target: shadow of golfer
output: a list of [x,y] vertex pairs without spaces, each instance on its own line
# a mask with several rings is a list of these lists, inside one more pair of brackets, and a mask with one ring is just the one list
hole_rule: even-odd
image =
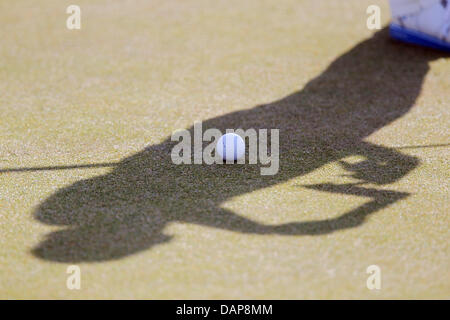
[[[364,183],[383,185],[397,181],[418,165],[419,159],[391,149],[363,141],[366,137],[399,118],[409,111],[419,94],[424,77],[429,69],[428,63],[443,55],[437,52],[390,42],[386,29],[355,47],[334,61],[322,74],[308,83],[303,89],[275,102],[203,121],[203,129],[217,128],[224,132],[228,128],[280,129],[280,170],[275,176],[260,176],[260,165],[173,165],[170,155],[174,143],[169,138],[160,144],[150,146],[141,152],[123,160],[109,174],[80,181],[58,191],[43,202],[35,212],[36,219],[46,224],[65,226],[62,230],[50,233],[32,252],[42,259],[65,262],[98,261],[121,258],[170,240],[163,230],[171,222],[186,222],[248,234],[311,235],[320,235],[361,225],[368,215],[408,196],[408,193],[363,187]],[[369,201],[360,207],[345,213],[336,213],[336,217],[331,219],[273,225],[261,224],[222,208],[221,204],[229,198],[274,185],[308,173],[326,164],[337,160],[360,183],[336,185],[332,184],[312,185],[304,187],[327,192],[368,197]],[[350,155],[361,155],[365,160],[355,165],[341,160]]]

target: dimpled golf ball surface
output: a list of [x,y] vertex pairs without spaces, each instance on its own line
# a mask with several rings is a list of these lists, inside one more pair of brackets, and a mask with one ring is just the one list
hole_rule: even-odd
[[226,161],[234,161],[240,159],[244,155],[245,151],[245,144],[243,139],[239,135],[232,133],[227,133],[220,138],[217,144],[217,148],[216,149],[219,155]]

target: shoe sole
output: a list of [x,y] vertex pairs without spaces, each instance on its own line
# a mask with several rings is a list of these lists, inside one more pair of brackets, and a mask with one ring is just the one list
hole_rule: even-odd
[[445,51],[450,53],[450,44],[442,40],[436,38],[424,33],[404,28],[397,24],[391,23],[390,26],[390,36],[395,39],[404,42],[418,45],[432,48]]

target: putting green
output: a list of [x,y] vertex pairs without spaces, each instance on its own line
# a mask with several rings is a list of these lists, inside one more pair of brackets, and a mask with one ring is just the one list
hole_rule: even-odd
[[[81,30],[66,29],[66,9],[73,1],[0,1],[0,237],[0,298],[90,298],[277,298],[437,298],[450,299],[449,192],[450,56],[390,41],[386,29],[377,32],[366,29],[366,8],[374,1],[252,0],[76,1],[81,9]],[[190,129],[197,119],[207,128],[276,128],[280,130],[280,170],[276,176],[260,176],[260,165],[175,165],[170,161],[171,135],[176,129]],[[81,290],[68,290],[66,267],[76,264],[81,269]],[[381,272],[381,290],[367,289],[368,266],[377,264]],[[384,26],[390,21],[387,0],[380,3]]]

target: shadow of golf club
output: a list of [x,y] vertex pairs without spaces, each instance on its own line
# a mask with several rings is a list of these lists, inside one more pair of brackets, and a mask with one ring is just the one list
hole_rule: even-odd
[[[171,222],[190,223],[247,234],[300,236],[305,235],[321,235],[362,225],[369,215],[407,196],[405,192],[364,188],[361,184],[385,185],[396,181],[404,176],[419,164],[418,159],[395,150],[363,141],[366,137],[401,117],[409,111],[420,92],[424,77],[429,69],[428,63],[444,55],[441,53],[391,42],[385,29],[359,44],[333,62],[326,70],[300,90],[278,101],[248,109],[223,115],[203,122],[203,128],[217,128],[224,132],[228,128],[280,129],[280,170],[275,176],[260,176],[260,165],[176,165],[172,163],[170,155],[174,143],[167,139],[123,160],[108,174],[80,181],[58,191],[43,202],[35,211],[36,219],[46,224],[64,226],[61,230],[51,233],[33,249],[33,254],[42,259],[64,262],[87,262],[117,259],[147,249],[171,239],[163,230]],[[222,208],[221,204],[230,198],[275,185],[306,174],[337,160],[360,184],[326,185],[304,186],[318,191],[366,197],[370,200],[356,209],[342,213],[336,212],[336,218],[331,219],[274,225],[262,224]],[[346,163],[343,158],[357,154],[366,160],[356,164]]]

